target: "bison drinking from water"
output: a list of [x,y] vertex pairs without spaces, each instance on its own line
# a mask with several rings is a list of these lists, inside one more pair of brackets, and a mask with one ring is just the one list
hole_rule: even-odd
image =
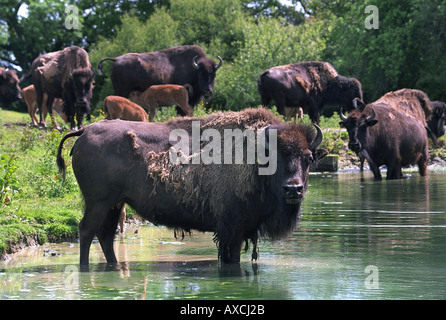
[[[79,226],[80,236],[80,265],[88,264],[89,249],[93,237],[97,235],[108,263],[117,263],[113,248],[113,240],[122,205],[126,203],[135,209],[137,213],[153,223],[188,231],[192,229],[214,232],[220,260],[225,263],[239,263],[242,243],[251,239],[255,248],[259,236],[277,239],[288,235],[300,220],[300,208],[307,188],[310,164],[326,154],[326,150],[316,149],[322,140],[321,128],[300,124],[286,125],[264,108],[214,114],[204,118],[179,118],[166,123],[147,123],[116,120],[99,122],[67,135],[60,142],[57,160],[60,171],[65,172],[65,165],[61,153],[64,141],[72,136],[79,136],[72,149],[72,166],[85,200],[85,214]],[[253,258],[257,257],[254,249]]]
[[360,108],[353,110],[347,117],[340,113],[341,120],[340,125],[347,129],[349,136],[349,148],[363,158],[367,160],[376,180],[382,179],[379,167],[384,165],[387,166],[387,179],[398,179],[403,177],[402,172],[402,167],[410,165],[417,164],[419,168],[420,175],[425,176],[427,173],[427,167],[429,158],[428,141],[427,133],[424,125],[419,121],[413,117],[397,110],[383,103],[379,103],[375,102],[366,106],[361,112]]
[[264,107],[268,106],[271,100],[275,101],[279,113],[288,117],[289,111],[285,111],[285,107],[301,107],[308,112],[310,118],[313,123],[319,123],[319,118],[325,105],[335,105],[341,107],[348,111],[353,110],[352,101],[355,98],[362,99],[361,83],[355,78],[347,78],[338,74],[332,65],[327,62],[320,62],[308,61],[299,63],[273,67],[264,71],[260,76],[258,80],[258,90],[261,97],[261,102]]
[[144,53],[128,53],[115,58],[105,58],[100,61],[98,65],[98,71],[101,72],[103,61],[108,60],[114,61],[111,71],[111,78],[115,91],[115,95],[128,98],[132,91],[138,91],[142,92],[152,85],[168,84],[191,85],[193,94],[189,96],[189,104],[192,106],[196,105],[202,97],[208,97],[212,94],[215,80],[216,72],[222,65],[222,60],[219,56],[220,63],[218,64],[207,56],[201,47],[197,45],[186,45],[162,50]]
[[90,113],[90,102],[92,95],[92,88],[94,77],[87,52],[81,48],[76,46],[72,46],[59,51],[44,54],[36,58],[33,62],[31,68],[31,73],[32,79],[36,92],[36,99],[39,110],[40,120],[41,125],[46,125],[42,116],[43,109],[42,104],[44,95],[47,94],[47,111],[53,118],[52,109],[53,102],[55,98],[61,98],[64,102],[63,111],[66,115],[72,130],[76,128],[76,119],[78,127],[82,127],[83,115]]

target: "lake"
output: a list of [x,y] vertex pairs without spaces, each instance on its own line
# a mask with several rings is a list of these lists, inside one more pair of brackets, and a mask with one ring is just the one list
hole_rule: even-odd
[[445,210],[446,172],[432,169],[427,177],[421,177],[416,173],[408,173],[409,178],[392,181],[374,181],[370,171],[341,172],[329,174],[312,174],[303,207],[303,217],[300,225],[289,238],[274,242],[263,240],[259,242],[259,258],[256,263],[251,263],[251,250],[243,254],[240,266],[224,267],[217,260],[217,249],[212,240],[212,234],[196,232],[176,240],[172,230],[147,224],[129,227],[124,234],[116,237],[116,249],[119,265],[110,268],[106,263],[98,243],[93,244],[90,255],[90,272],[79,272],[79,243],[48,244],[23,250],[8,261],[0,261],[0,299],[40,299],[47,300],[70,299],[276,299],[284,300],[309,299],[446,299],[446,214]]

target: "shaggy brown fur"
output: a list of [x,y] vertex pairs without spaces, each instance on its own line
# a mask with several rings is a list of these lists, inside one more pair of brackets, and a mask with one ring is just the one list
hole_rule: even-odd
[[75,46],[71,46],[59,51],[47,53],[36,58],[33,62],[31,68],[32,81],[36,91],[36,99],[39,111],[41,125],[47,126],[42,116],[43,109],[42,105],[44,96],[46,93],[48,103],[47,108],[50,114],[52,114],[52,102],[56,98],[60,98],[64,101],[63,112],[67,115],[68,121],[72,130],[78,126],[82,128],[83,116],[90,113],[90,102],[92,94],[94,75],[90,65],[88,53],[82,48]]
[[419,121],[426,126],[428,121],[432,115],[432,110],[430,106],[429,99],[428,97],[423,91],[414,89],[403,89],[387,93],[376,101],[375,103],[380,103],[388,105],[393,108],[408,115],[413,117]]

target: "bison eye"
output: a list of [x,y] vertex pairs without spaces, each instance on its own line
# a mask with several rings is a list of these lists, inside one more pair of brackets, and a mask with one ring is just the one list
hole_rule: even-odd
[[303,157],[303,159],[306,164],[310,164],[314,162],[314,159],[312,153],[308,153],[310,154],[305,154]]

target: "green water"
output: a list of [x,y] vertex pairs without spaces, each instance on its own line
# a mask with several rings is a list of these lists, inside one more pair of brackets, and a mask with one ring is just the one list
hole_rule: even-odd
[[350,172],[312,175],[303,208],[304,215],[301,224],[289,238],[277,242],[261,241],[259,259],[255,265],[250,262],[251,252],[243,254],[241,265],[227,268],[218,264],[216,247],[212,240],[212,234],[195,232],[181,240],[173,238],[173,232],[165,228],[144,225],[128,228],[125,234],[117,236],[116,247],[119,265],[110,269],[106,264],[98,243],[92,244],[90,272],[78,272],[79,247],[77,243],[50,244],[40,247],[26,249],[9,261],[0,263],[0,299],[267,299],[446,299],[446,211],[445,207],[446,173],[431,171],[426,179],[415,174],[405,180],[373,182],[371,173]]

